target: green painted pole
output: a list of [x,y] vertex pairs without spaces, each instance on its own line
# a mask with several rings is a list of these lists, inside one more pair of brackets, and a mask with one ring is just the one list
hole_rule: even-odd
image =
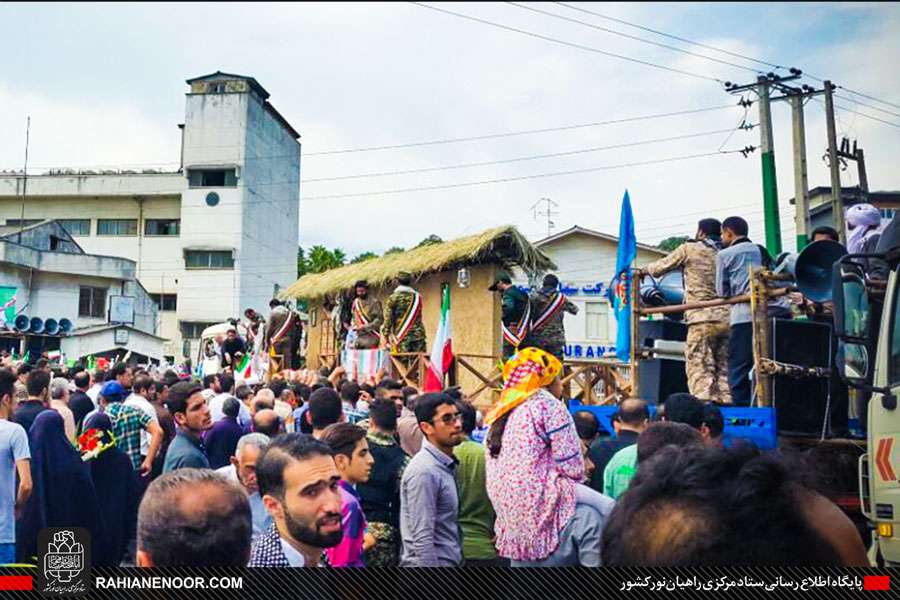
[[759,114],[761,142],[760,146],[761,154],[766,246],[771,255],[776,256],[782,252],[780,217],[778,205],[777,185],[774,152],[768,79],[762,76],[758,78]]

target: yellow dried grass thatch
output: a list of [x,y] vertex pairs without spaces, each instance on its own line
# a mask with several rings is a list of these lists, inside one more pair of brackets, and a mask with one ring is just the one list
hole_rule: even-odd
[[366,280],[374,287],[387,283],[404,271],[416,277],[469,265],[493,262],[499,263],[507,267],[518,266],[528,273],[557,268],[549,258],[533,246],[513,226],[503,226],[488,230],[480,234],[416,248],[405,252],[392,254],[316,274],[308,274],[299,279],[280,294],[281,299],[294,298],[312,300],[347,290],[358,280]]

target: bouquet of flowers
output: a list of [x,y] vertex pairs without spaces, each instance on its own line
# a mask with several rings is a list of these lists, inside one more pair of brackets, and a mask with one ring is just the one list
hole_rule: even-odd
[[[111,432],[105,432],[99,429],[91,428],[80,435],[77,440],[76,448],[81,456],[82,460],[86,462],[96,458],[102,453],[108,449],[115,446],[116,442],[115,438]],[[106,436],[108,441],[103,441]]]

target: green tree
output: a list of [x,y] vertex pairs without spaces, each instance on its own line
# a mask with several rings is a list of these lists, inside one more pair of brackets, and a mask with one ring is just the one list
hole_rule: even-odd
[[360,254],[355,257],[351,260],[350,259],[350,264],[355,264],[363,262],[378,257],[376,253],[369,251]]
[[338,249],[332,251],[320,245],[316,245],[311,248],[309,252],[308,267],[308,272],[315,273],[321,273],[330,269],[342,266],[344,264],[345,256],[342,250]]
[[305,255],[305,252],[302,246],[298,246],[297,259],[297,277],[299,278],[305,275],[309,270],[309,265]]
[[405,249],[401,247],[396,246],[387,250],[384,254],[385,256],[390,254],[401,253],[405,251]]
[[416,247],[417,248],[424,246],[432,245],[444,242],[443,241],[442,238],[434,234],[431,234],[420,242]]
[[690,239],[688,236],[673,236],[665,239],[660,242],[657,246],[658,248],[667,252],[671,252]]

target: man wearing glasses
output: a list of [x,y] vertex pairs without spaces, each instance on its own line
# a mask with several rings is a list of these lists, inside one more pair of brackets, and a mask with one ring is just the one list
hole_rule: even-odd
[[454,471],[458,463],[452,450],[464,440],[460,412],[452,397],[442,392],[421,395],[417,400],[415,412],[419,426],[425,437],[421,449],[410,462],[405,471],[401,482],[400,523],[403,550],[400,563],[402,567],[456,567],[462,563],[461,540],[458,524],[458,496]]

